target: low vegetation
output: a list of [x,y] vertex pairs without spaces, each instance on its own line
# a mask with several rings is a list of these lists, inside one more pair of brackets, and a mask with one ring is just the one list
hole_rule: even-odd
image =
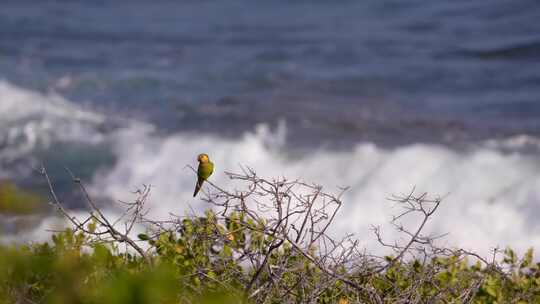
[[[535,263],[532,249],[520,258],[510,249],[493,251],[491,256],[485,257],[461,249],[438,247],[435,237],[424,234],[425,227],[436,212],[442,200],[414,193],[390,199],[402,207],[402,212],[394,217],[392,224],[404,237],[404,243],[387,242],[378,228],[374,228],[374,234],[389,254],[381,256],[374,255],[361,248],[352,234],[338,240],[327,234],[342,206],[341,194],[329,194],[317,185],[283,179],[270,180],[258,177],[252,170],[246,170],[240,174],[228,173],[229,177],[241,183],[242,190],[225,190],[210,182],[202,198],[211,207],[202,215],[173,216],[163,222],[147,218],[146,205],[151,189],[145,186],[137,192],[134,202],[120,202],[124,212],[119,218],[107,218],[94,202],[78,178],[71,176],[86,200],[89,215],[85,218],[74,218],[55,194],[52,182],[43,168],[42,173],[50,187],[52,205],[71,223],[71,227],[54,234],[51,242],[0,247],[0,303],[341,303],[540,303],[540,263]],[[400,223],[407,217],[418,219],[416,227],[406,227]],[[144,226],[144,233],[134,232]]]

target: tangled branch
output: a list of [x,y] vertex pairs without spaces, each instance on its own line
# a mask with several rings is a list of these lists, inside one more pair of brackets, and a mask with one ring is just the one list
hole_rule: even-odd
[[[385,241],[379,226],[372,229],[381,247],[391,250],[392,255],[380,256],[368,254],[351,234],[337,239],[328,233],[343,204],[342,198],[347,188],[334,195],[326,192],[322,186],[284,178],[268,179],[259,177],[251,168],[243,168],[241,173],[225,172],[229,179],[242,182],[244,190],[226,190],[210,181],[202,199],[212,208],[203,217],[175,218],[159,221],[148,218],[145,206],[152,187],[146,186],[136,192],[135,202],[121,202],[124,212],[115,220],[109,219],[92,199],[81,181],[67,170],[83,195],[88,207],[88,215],[83,221],[71,215],[58,198],[46,170],[42,167],[41,172],[48,184],[53,204],[61,214],[71,222],[73,229],[91,236],[92,242],[109,242],[124,243],[149,263],[164,255],[175,254],[182,258],[199,253],[206,258],[194,261],[192,274],[182,277],[187,282],[195,278],[226,288],[240,285],[247,299],[261,304],[275,297],[290,302],[312,303],[323,298],[333,300],[344,298],[366,303],[435,303],[453,301],[470,304],[490,273],[508,276],[498,263],[496,250],[491,258],[485,258],[473,252],[437,246],[435,241],[445,235],[432,236],[425,234],[426,227],[442,203],[442,198],[430,199],[426,193],[416,194],[414,189],[404,196],[393,196],[389,200],[399,205],[402,211],[392,218],[391,223],[396,231],[406,238],[403,243]],[[468,266],[473,261],[477,261],[485,271],[485,276],[475,272],[463,272],[452,282],[441,279],[450,269]],[[421,218],[412,228],[400,223],[406,217]],[[132,231],[137,224],[145,227],[148,233],[134,237]],[[144,249],[137,244],[140,240],[148,242],[150,248]],[[89,228],[89,223],[95,223],[96,228]]]

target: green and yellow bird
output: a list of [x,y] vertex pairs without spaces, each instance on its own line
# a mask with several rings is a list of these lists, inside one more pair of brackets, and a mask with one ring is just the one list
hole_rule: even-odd
[[199,163],[197,173],[198,178],[193,196],[194,198],[200,190],[202,186],[203,182],[209,178],[213,172],[214,168],[214,165],[210,160],[208,155],[203,153],[204,154],[199,154],[197,159]]

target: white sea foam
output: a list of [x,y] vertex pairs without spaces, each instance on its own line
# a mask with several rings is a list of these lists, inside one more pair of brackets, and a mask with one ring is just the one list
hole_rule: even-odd
[[101,133],[96,131],[96,127],[105,122],[105,117],[96,113],[83,110],[54,93],[43,94],[20,88],[5,81],[0,81],[0,161],[6,162],[29,154],[37,148],[46,148],[55,140],[86,142],[94,143],[103,139]]
[[[81,110],[61,98],[37,94],[0,82],[0,125],[7,128],[7,134],[1,133],[1,141],[8,150],[23,151],[24,145],[13,145],[8,136],[12,128],[26,128],[34,123],[39,132],[19,132],[31,151],[31,142],[49,140],[78,129],[70,135],[75,141],[86,131],[88,138],[106,136],[117,158],[114,167],[99,171],[92,182],[91,188],[94,195],[103,195],[122,200],[133,199],[130,191],[143,184],[150,184],[154,186],[150,201],[151,217],[163,218],[172,213],[183,215],[190,208],[200,211],[208,207],[201,200],[191,198],[195,181],[193,172],[186,165],[196,166],[195,158],[198,153],[207,152],[217,166],[211,180],[225,188],[237,187],[224,175],[223,171],[239,171],[239,165],[251,166],[260,175],[266,177],[286,176],[291,179],[298,178],[323,185],[326,191],[335,192],[342,186],[350,186],[343,199],[344,204],[334,229],[336,234],[355,233],[364,246],[377,250],[376,241],[370,230],[371,225],[383,225],[383,233],[390,241],[398,237],[386,223],[399,211],[387,198],[393,194],[408,193],[415,186],[418,193],[427,191],[433,196],[445,196],[443,205],[428,226],[429,232],[450,234],[443,240],[449,245],[460,246],[487,254],[493,246],[511,246],[519,250],[532,246],[540,249],[540,155],[532,153],[520,153],[520,144],[529,145],[536,140],[527,137],[503,143],[505,150],[501,151],[495,140],[478,144],[465,151],[457,151],[441,145],[414,144],[388,149],[369,143],[358,143],[352,149],[341,151],[314,149],[299,156],[289,157],[284,124],[272,132],[267,125],[261,125],[237,139],[227,139],[212,135],[181,133],[165,136],[159,135],[150,124],[134,123],[106,135],[99,134],[92,126],[104,120],[103,116]],[[33,233],[28,234],[26,239],[37,238],[47,225],[57,221],[47,220]],[[10,157],[5,148],[0,151],[0,158]],[[31,134],[39,134],[38,139],[32,139]]]
[[394,194],[409,193],[414,186],[417,192],[428,192],[434,196],[445,196],[444,202],[435,218],[430,222],[429,230],[434,233],[451,233],[443,240],[450,245],[461,246],[486,253],[494,246],[511,246],[521,250],[531,246],[540,247],[540,224],[537,207],[540,202],[540,157],[515,153],[504,153],[481,145],[464,152],[458,152],[442,146],[417,144],[391,149],[384,149],[369,143],[360,143],[348,151],[313,150],[298,158],[287,158],[285,148],[274,138],[268,141],[272,135],[266,126],[261,126],[254,132],[247,132],[240,140],[229,140],[209,135],[179,134],[161,138],[152,132],[138,129],[125,130],[117,135],[115,151],[119,160],[115,167],[95,177],[95,191],[120,199],[128,199],[128,190],[142,184],[155,185],[152,195],[150,216],[167,217],[170,212],[181,214],[190,206],[198,211],[207,207],[201,200],[191,198],[194,182],[194,173],[184,167],[189,164],[195,166],[195,156],[201,152],[208,152],[217,166],[212,179],[215,183],[228,188],[235,187],[222,171],[239,171],[239,163],[254,168],[259,175],[267,177],[286,176],[324,185],[327,191],[338,192],[338,186],[349,186],[350,190],[344,196],[344,207],[338,219],[334,233],[356,233],[366,247],[376,247],[376,241],[370,231],[371,225],[383,225],[389,240],[398,237],[386,224],[399,210],[385,198]]

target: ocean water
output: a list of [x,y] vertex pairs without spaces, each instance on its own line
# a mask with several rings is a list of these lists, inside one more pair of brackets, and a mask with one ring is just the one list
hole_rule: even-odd
[[[500,1],[363,1],[278,1],[263,3],[244,1],[132,1],[128,2],[44,1],[4,1],[0,16],[0,177],[43,193],[47,189],[32,169],[43,163],[48,167],[63,198],[72,210],[83,207],[63,169],[65,165],[82,177],[112,216],[116,211],[108,202],[133,198],[130,191],[143,184],[153,184],[150,216],[161,217],[207,208],[201,201],[191,198],[194,180],[186,165],[195,165],[196,154],[206,151],[217,165],[213,180],[224,187],[234,187],[222,171],[239,171],[242,164],[252,167],[260,176],[298,178],[323,185],[327,191],[338,192],[338,187],[350,186],[344,197],[344,207],[334,229],[335,234],[355,233],[367,248],[377,247],[370,225],[382,225],[389,239],[399,238],[385,223],[399,210],[385,198],[415,189],[446,198],[428,230],[433,233],[450,233],[442,241],[486,253],[495,246],[512,246],[519,250],[540,246],[540,37],[540,5],[534,1]],[[43,231],[60,223],[48,213],[34,225],[20,232],[3,225],[3,240],[40,240],[48,237]]]

